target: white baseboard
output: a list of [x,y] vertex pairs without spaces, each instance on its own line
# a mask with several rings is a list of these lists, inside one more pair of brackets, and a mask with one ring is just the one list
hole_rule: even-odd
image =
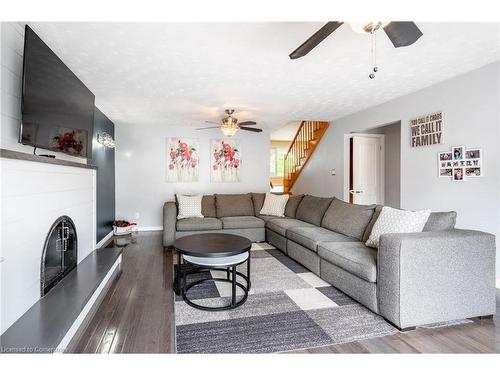
[[161,231],[163,230],[163,226],[153,226],[147,227],[141,226],[143,227],[139,227],[138,230],[139,232],[148,231]]
[[105,237],[96,244],[95,249],[98,249],[102,247],[113,235],[113,231],[110,231]]

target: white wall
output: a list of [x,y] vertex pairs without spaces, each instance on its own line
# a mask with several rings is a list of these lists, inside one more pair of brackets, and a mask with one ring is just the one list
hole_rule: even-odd
[[[1,114],[0,141],[0,147],[6,149],[29,153],[33,153],[33,147],[18,143],[21,108],[21,96],[23,61],[24,37],[24,24],[15,22],[2,22],[0,27],[1,41]],[[50,154],[56,155],[57,159],[69,160],[81,163],[87,163],[86,159],[75,157],[61,153],[57,153],[46,150],[38,150],[37,153]],[[50,47],[50,41],[45,41],[47,42]]]
[[[270,143],[269,132],[256,133],[240,131],[234,138],[239,138],[242,158],[241,177],[241,183],[210,183],[210,162],[209,157],[210,139],[221,138],[222,133],[218,129],[197,131],[193,128],[165,126],[148,126],[140,124],[131,124],[118,121],[115,125],[116,153],[116,215],[117,219],[138,220],[141,228],[162,228],[162,210],[164,202],[173,199],[175,194],[260,192],[269,191],[269,155]],[[200,160],[199,181],[190,183],[170,183],[166,181],[166,143],[168,137],[189,137],[198,139]],[[138,219],[136,219],[136,213],[140,214]]]
[[[437,211],[456,210],[458,214],[457,227],[482,230],[500,235],[499,209],[500,205],[499,173],[500,169],[499,160],[500,143],[499,138],[500,125],[499,116],[499,62],[484,67],[372,108],[333,121],[331,125],[293,189],[294,194],[303,192],[325,196],[343,197],[344,154],[343,145],[344,134],[394,122],[401,120],[401,207],[407,209],[422,209],[427,208]],[[483,148],[483,158],[484,177],[456,183],[444,178],[438,178],[437,163],[437,152],[450,150],[451,145],[460,145]],[[409,122],[413,117],[442,110],[445,117],[444,144],[412,149],[409,145]],[[500,254],[497,240],[497,279],[500,279]],[[331,176],[329,171],[334,168],[337,172],[335,176]]]

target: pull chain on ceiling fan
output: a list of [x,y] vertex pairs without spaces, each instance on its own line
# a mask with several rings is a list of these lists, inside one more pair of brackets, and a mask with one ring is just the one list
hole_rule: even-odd
[[[405,21],[397,22],[386,22],[376,21],[365,23],[353,22],[349,23],[352,29],[356,32],[371,34],[371,45],[372,71],[369,75],[370,80],[375,78],[375,74],[378,70],[376,62],[376,33],[378,29],[383,29],[395,48],[409,46],[416,42],[423,34],[414,22]],[[292,59],[302,58],[306,55],[345,22],[330,21],[321,28],[303,43],[288,56]]]
[[379,22],[377,27],[372,28],[370,32],[371,52],[372,71],[369,75],[370,80],[375,78],[375,73],[377,73],[378,69],[376,57],[376,47],[377,49],[376,42],[377,37],[376,33],[379,28],[382,24],[383,23]]

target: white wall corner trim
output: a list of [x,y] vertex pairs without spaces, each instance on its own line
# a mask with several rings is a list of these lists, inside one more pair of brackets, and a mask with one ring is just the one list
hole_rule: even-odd
[[110,231],[103,239],[96,244],[95,249],[98,249],[104,246],[109,239],[113,236],[113,231]]

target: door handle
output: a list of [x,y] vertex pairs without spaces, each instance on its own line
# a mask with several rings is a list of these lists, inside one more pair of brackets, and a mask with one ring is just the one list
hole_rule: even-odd
[[360,190],[350,190],[349,193],[354,194],[352,195],[357,194],[361,194],[364,192]]

